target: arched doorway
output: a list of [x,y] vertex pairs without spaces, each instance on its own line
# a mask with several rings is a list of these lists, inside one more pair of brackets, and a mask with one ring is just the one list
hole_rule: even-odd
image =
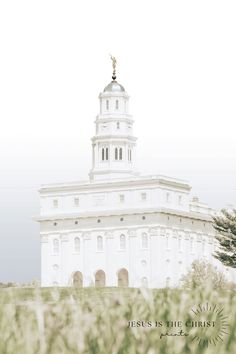
[[95,274],[95,286],[98,287],[104,287],[105,285],[105,272],[102,270],[98,270]]
[[123,269],[119,270],[118,275],[118,286],[121,287],[128,287],[129,283],[129,279],[128,272],[125,268],[121,268]]
[[73,286],[76,287],[80,288],[83,287],[83,276],[81,272],[80,271],[76,271],[73,275]]

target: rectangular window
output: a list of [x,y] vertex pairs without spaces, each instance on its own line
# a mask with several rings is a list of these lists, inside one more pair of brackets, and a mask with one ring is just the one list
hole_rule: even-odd
[[120,109],[119,108],[119,102],[120,101],[116,100],[116,110]]
[[121,123],[117,122],[117,129],[120,129],[120,124]]
[[55,199],[53,201],[53,206],[54,208],[58,208],[58,201],[59,200]]
[[178,199],[178,204],[181,205],[182,205],[182,196],[179,196]]
[[147,197],[147,195],[144,191],[142,194],[141,192],[141,199],[142,201],[146,201]]
[[125,201],[125,197],[124,194],[120,194],[119,197],[121,203],[123,203]]
[[74,206],[77,206],[75,207],[79,206],[79,197],[75,197],[77,198],[74,198]]
[[106,110],[109,110],[109,102],[110,101],[106,100]]

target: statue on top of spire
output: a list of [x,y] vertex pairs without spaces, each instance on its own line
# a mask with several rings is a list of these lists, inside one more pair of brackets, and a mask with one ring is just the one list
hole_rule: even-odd
[[117,61],[115,57],[111,55],[110,55],[112,62],[113,71],[112,78],[114,81],[116,78],[116,69]]

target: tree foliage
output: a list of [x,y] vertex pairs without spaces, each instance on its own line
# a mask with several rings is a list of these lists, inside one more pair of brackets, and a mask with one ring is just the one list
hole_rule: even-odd
[[215,289],[221,289],[226,288],[227,284],[227,281],[223,273],[216,269],[212,264],[202,260],[195,260],[192,264],[192,268],[184,275],[182,276],[181,281],[183,287],[189,289],[193,289],[199,287],[204,287],[207,285]]
[[236,268],[236,210],[229,211],[224,209],[221,211],[221,215],[213,218],[213,226],[216,231],[216,238],[219,243],[219,250],[215,251],[214,257],[220,261],[224,265],[229,267]]

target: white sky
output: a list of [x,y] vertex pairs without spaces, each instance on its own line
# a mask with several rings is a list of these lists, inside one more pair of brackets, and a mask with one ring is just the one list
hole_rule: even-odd
[[31,218],[39,212],[38,189],[42,183],[59,182],[86,179],[91,163],[91,137],[94,133],[94,120],[99,108],[98,95],[111,80],[111,67],[109,53],[116,55],[118,62],[118,80],[131,96],[130,111],[135,120],[135,134],[138,138],[138,164],[142,173],[163,174],[190,180],[194,193],[214,208],[220,208],[230,203],[236,205],[236,141],[235,137],[236,101],[236,1],[194,1],[150,1],[112,0],[60,1],[9,0],[0,2],[0,145],[0,179],[0,281],[14,280],[25,281],[39,277],[39,227]]

